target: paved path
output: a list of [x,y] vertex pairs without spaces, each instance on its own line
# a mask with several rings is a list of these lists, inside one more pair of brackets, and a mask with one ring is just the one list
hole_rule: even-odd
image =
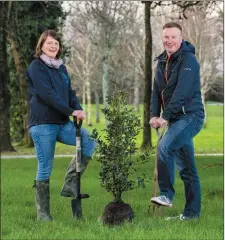
[[[7,155],[9,156],[1,155],[3,156],[0,156],[1,159],[11,159],[24,158],[28,159],[29,158],[36,158],[36,155],[23,155],[11,156]],[[195,156],[222,156],[225,154],[221,153],[217,153],[219,154],[213,153],[209,153],[207,154],[195,154]],[[55,158],[62,157],[72,157],[75,155],[69,154],[65,155],[55,155]]]

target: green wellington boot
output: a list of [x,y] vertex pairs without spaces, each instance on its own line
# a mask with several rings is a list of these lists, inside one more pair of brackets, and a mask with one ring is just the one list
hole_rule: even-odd
[[[74,157],[69,164],[65,177],[65,182],[63,187],[62,188],[61,192],[61,196],[66,197],[71,197],[75,198],[76,196],[75,190],[76,188],[76,157]],[[82,156],[81,174],[81,175],[82,175],[86,168],[88,164],[92,157]],[[81,198],[85,198],[87,197],[86,195],[88,194],[81,194]]]
[[50,214],[50,202],[49,183],[49,179],[47,180],[35,180],[34,182],[34,186],[36,189],[36,200],[37,214],[37,218],[38,220],[49,221],[53,220],[52,216]]

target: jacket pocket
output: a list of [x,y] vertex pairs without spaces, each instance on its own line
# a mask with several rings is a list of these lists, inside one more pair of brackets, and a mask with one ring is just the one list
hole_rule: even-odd
[[184,103],[184,105],[182,107],[182,113],[185,114],[189,113],[190,107],[191,109],[192,102],[192,98],[188,97],[189,98],[185,98]]

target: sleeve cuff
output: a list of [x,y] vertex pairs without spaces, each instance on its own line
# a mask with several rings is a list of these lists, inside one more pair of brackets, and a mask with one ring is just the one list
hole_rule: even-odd
[[165,113],[166,114],[163,113],[161,117],[165,120],[168,121],[170,120],[170,115]]
[[150,119],[154,117],[161,117],[158,115],[150,115]]

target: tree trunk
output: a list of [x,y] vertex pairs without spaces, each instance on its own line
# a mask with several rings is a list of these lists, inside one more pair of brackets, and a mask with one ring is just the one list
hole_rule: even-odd
[[151,22],[150,20],[151,16],[151,12],[150,5],[151,7],[151,2],[145,2],[145,32],[146,36],[145,43],[145,79],[144,98],[144,102],[143,106],[144,114],[144,122],[143,137],[143,141],[141,147],[143,149],[150,147],[152,147],[151,138],[151,131],[149,122],[150,118],[150,103],[152,87],[152,43]]
[[9,113],[10,103],[9,80],[9,73],[7,55],[7,38],[6,34],[7,24],[7,20],[8,2],[1,2],[0,5],[0,67],[0,111],[1,115],[0,122],[0,151],[15,151],[11,143],[10,134],[10,120],[9,122],[10,117]]
[[103,99],[104,107],[107,107],[108,106],[107,101],[108,94],[109,90],[109,84],[108,75],[108,71],[109,65],[108,67],[109,57],[109,50],[106,46],[104,50],[103,61],[103,74],[102,83],[103,95]]
[[100,98],[97,90],[95,90],[95,96],[96,110],[96,123],[100,123]]
[[[112,192],[114,198],[114,202],[120,203],[122,200],[122,193],[120,189],[121,189],[120,185],[117,185],[116,182],[116,174],[114,171],[113,175],[113,179],[112,183],[115,188],[114,189]],[[120,106],[117,107],[120,108]]]
[[[109,91],[109,81],[108,77],[109,63],[109,56],[110,48],[109,44],[110,40],[108,39],[109,37],[107,33],[108,32],[107,27],[107,25],[103,24],[102,23],[100,32],[101,31],[100,36],[101,34],[101,40],[100,40],[102,44],[101,44],[103,47],[103,69],[102,82],[103,100],[104,107],[106,108],[108,107],[107,100],[108,95]],[[107,1],[103,1],[103,12],[108,12],[109,3]],[[107,122],[106,120],[106,124],[107,126]]]
[[[87,82],[83,81],[83,87],[82,102],[82,107],[84,112],[86,112],[86,83]],[[87,124],[87,117],[85,120]]]
[[207,115],[206,106],[205,95],[206,94],[202,93],[202,100],[204,108],[205,116],[203,127],[204,128],[208,127],[207,126]]
[[139,112],[139,87],[140,83],[139,85],[139,80],[136,75],[137,75],[136,70],[136,64],[134,64],[134,99],[133,103],[135,111],[138,112]]
[[12,53],[14,60],[18,77],[20,85],[21,97],[22,95],[24,110],[23,122],[24,132],[24,145],[29,147],[34,145],[30,137],[28,129],[29,119],[29,114],[28,95],[28,87],[27,82],[25,77],[26,65],[20,53],[20,48],[16,41],[14,39],[11,33],[8,34],[8,39],[11,47]]
[[88,126],[92,126],[92,116],[91,101],[91,89],[90,84],[91,86],[90,82],[90,78],[89,81],[88,79],[86,83],[87,89],[87,105],[88,109],[87,110],[87,114]]
[[86,50],[86,67],[87,65],[86,70],[86,81],[87,97],[87,120],[88,122],[87,121],[88,126],[92,126],[92,117],[91,100],[91,87],[90,76],[89,61],[90,47],[90,43],[89,43]]

